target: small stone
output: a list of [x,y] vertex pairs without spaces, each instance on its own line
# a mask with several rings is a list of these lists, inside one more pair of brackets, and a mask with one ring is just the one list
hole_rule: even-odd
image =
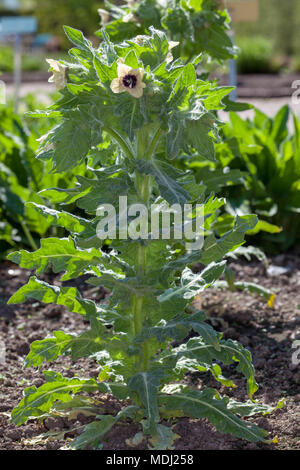
[[66,377],[70,378],[74,377],[74,372],[70,370],[67,370],[65,374]]
[[99,371],[95,370],[94,371],[90,371],[89,373],[90,377],[95,378],[97,378],[99,374]]
[[256,363],[255,361],[255,367],[258,369],[263,369],[265,367],[266,363],[265,359],[259,359],[259,361],[258,359]]
[[256,443],[250,443],[248,444],[247,445],[247,449],[250,450],[257,450],[258,448]]
[[49,319],[57,319],[61,317],[62,315],[62,308],[58,306],[53,306],[55,307],[49,306],[43,312],[45,317]]
[[291,270],[291,268],[289,267],[284,267],[280,266],[270,265],[267,269],[267,274],[272,277],[280,276],[280,275],[289,273]]
[[16,346],[16,351],[19,356],[23,356],[28,354],[30,350],[30,346],[28,342],[25,341]]
[[241,336],[239,340],[244,346],[248,346],[250,343],[250,341],[248,337],[246,336]]
[[49,430],[61,429],[62,425],[61,424],[61,420],[54,418],[48,417],[50,418],[46,418],[46,419],[44,422],[44,426]]
[[8,359],[13,360],[17,360],[18,358],[18,356],[17,355],[13,353],[10,353],[7,355]]
[[21,436],[21,431],[17,429],[13,430],[8,430],[6,433],[6,437],[13,441],[17,441],[20,440]]
[[8,379],[5,381],[5,386],[8,387],[13,387],[15,386],[12,380]]
[[36,331],[41,328],[41,324],[38,322],[31,322],[29,325],[32,330]]
[[8,271],[7,272],[9,276],[13,277],[17,277],[21,275],[22,273],[23,272],[19,269],[8,269]]
[[44,384],[44,380],[40,378],[36,378],[32,381],[32,385],[36,385],[34,386],[39,387],[43,385]]
[[10,411],[12,407],[10,405],[6,404],[0,404],[0,412],[3,412]]
[[235,329],[230,327],[231,328],[227,328],[224,332],[224,335],[226,339],[230,339],[237,340],[240,336],[240,335]]
[[28,339],[31,344],[32,342],[44,339],[44,335],[40,333],[36,332],[35,332],[29,335]]
[[293,380],[296,384],[300,384],[300,373],[297,373],[293,375]]
[[46,445],[46,449],[49,450],[58,450],[61,445],[59,442],[47,442]]

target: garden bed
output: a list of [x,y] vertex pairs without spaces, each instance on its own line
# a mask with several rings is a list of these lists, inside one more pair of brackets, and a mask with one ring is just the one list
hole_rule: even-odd
[[[224,336],[239,341],[252,352],[257,381],[260,387],[255,397],[261,402],[274,405],[284,396],[287,405],[268,416],[247,418],[268,431],[272,444],[255,444],[227,435],[222,435],[205,419],[178,419],[172,421],[174,431],[181,437],[175,441],[175,448],[184,450],[203,449],[282,449],[300,449],[299,416],[300,392],[300,366],[292,365],[293,341],[300,338],[299,308],[300,304],[300,256],[294,252],[269,261],[273,264],[288,267],[287,273],[271,277],[262,263],[236,261],[229,264],[238,279],[255,282],[273,290],[277,293],[274,308],[270,308],[260,297],[237,292],[208,290],[197,299],[216,329],[224,332]],[[9,422],[9,413],[20,401],[24,387],[32,385],[40,386],[43,382],[43,374],[34,368],[23,369],[23,361],[29,350],[30,343],[60,329],[69,332],[85,331],[87,325],[81,316],[69,313],[61,307],[33,302],[9,307],[4,304],[12,294],[27,281],[30,273],[4,261],[0,267],[0,338],[6,345],[6,361],[0,365],[0,450],[58,449],[65,445],[64,441],[42,441],[34,438],[48,431],[66,431],[65,438],[74,437],[79,431],[67,431],[90,421],[89,417],[78,415],[76,419],[69,421],[64,418],[47,418],[43,424],[33,420],[18,428]],[[212,386],[219,389],[222,393],[240,400],[246,399],[244,378],[231,366],[224,366],[224,375],[231,378],[238,388],[225,388],[205,373],[192,373],[185,376],[190,385],[197,387]],[[70,358],[62,358],[48,365],[49,369],[54,369],[66,376],[98,377],[97,364],[90,359],[73,362]],[[117,425],[105,436],[103,449],[131,449],[126,442],[139,431],[139,425],[129,423]],[[115,413],[122,407],[122,403],[108,396],[98,395],[101,411]],[[107,295],[107,291],[100,289],[95,300],[99,301]],[[137,448],[147,450],[147,444],[144,440]],[[85,287],[85,295],[92,298],[94,294]],[[60,281],[52,276],[50,280],[59,286]],[[80,282],[79,290],[85,285]]]

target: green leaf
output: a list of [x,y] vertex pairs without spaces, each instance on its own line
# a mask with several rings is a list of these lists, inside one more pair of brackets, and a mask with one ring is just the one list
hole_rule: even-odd
[[258,403],[254,401],[249,400],[246,402],[241,403],[234,400],[230,399],[228,403],[228,407],[234,414],[238,414],[243,417],[246,416],[252,416],[256,414],[261,414],[266,415],[271,413],[278,409],[282,408],[284,405],[284,401],[279,401],[277,405],[273,407],[273,406]]
[[75,233],[80,233],[84,230],[90,225],[90,221],[86,219],[79,217],[67,212],[62,211],[58,211],[36,203],[32,202],[28,202],[25,207],[31,208],[38,212],[42,216],[46,218],[49,223],[59,226],[63,227],[70,232]]
[[59,374],[52,371],[43,372],[47,381],[47,382],[37,389],[34,385],[24,390],[24,397],[16,408],[12,411],[11,416],[12,422],[17,425],[20,425],[29,419],[34,417],[38,417],[50,411],[51,407],[56,400],[66,402],[72,399],[71,393],[78,393],[83,391],[90,392],[98,388],[97,382],[93,379],[86,380],[86,379],[81,380],[77,378],[68,379],[63,377]]
[[97,265],[104,261],[101,251],[96,249],[82,250],[76,247],[74,241],[70,238],[57,239],[57,238],[41,239],[41,248],[33,253],[23,250],[10,254],[9,259],[17,264],[21,267],[29,269],[35,269],[38,275],[52,268],[55,273],[65,272],[61,280],[67,280],[78,276],[83,273],[84,269],[94,265]]
[[247,246],[241,246],[232,252],[231,252],[226,256],[234,259],[238,259],[239,256],[243,256],[249,261],[250,261],[252,256],[253,256],[258,260],[262,262],[267,263],[267,258],[264,252],[259,248],[254,246],[249,245]]
[[4,208],[6,210],[10,212],[8,213],[14,214],[16,217],[25,215],[24,214],[24,204],[20,197],[12,191],[10,187],[6,184],[2,178],[0,178],[0,207]]
[[203,103],[204,105],[207,110],[218,110],[226,108],[225,100],[228,94],[234,90],[234,87],[215,87],[217,88],[212,88],[208,91],[206,92],[208,95],[206,99],[204,96]]
[[102,350],[109,346],[108,342],[109,340],[106,329],[102,326],[98,320],[92,318],[91,322],[92,328],[89,330],[79,335],[70,335],[60,331],[53,331],[54,337],[47,338],[43,340],[34,341],[31,345],[30,352],[26,358],[26,367],[37,367],[41,365],[43,361],[50,362],[56,360],[61,354],[70,354],[73,360],[74,360],[84,357],[88,357]]
[[92,49],[92,45],[91,42],[86,39],[81,31],[74,28],[68,26],[64,26],[64,30],[67,36],[72,43],[80,49],[85,51],[91,53]]
[[213,261],[217,261],[221,259],[229,252],[234,250],[244,243],[244,234],[253,228],[254,228],[257,222],[257,217],[254,215],[247,216],[237,216],[235,220],[235,224],[234,229],[218,239],[214,235],[210,235],[206,238],[204,242],[203,253],[200,259],[203,264],[208,264]]
[[20,288],[9,300],[8,304],[15,304],[24,302],[29,299],[34,299],[46,303],[52,303],[66,307],[71,312],[92,317],[96,316],[97,310],[95,303],[91,300],[87,299],[83,299],[75,287],[60,287],[51,285],[43,281],[39,280],[35,277],[31,277],[28,283]]
[[[242,281],[234,281],[233,286],[236,289],[248,291],[248,292],[257,294],[263,297],[267,301],[271,299],[271,297],[275,294],[270,290],[265,288],[254,283]],[[217,281],[214,286],[216,288],[226,288],[227,286],[227,282],[225,281]]]
[[106,84],[109,82],[109,84],[111,83],[113,79],[117,77],[117,64],[115,63],[111,66],[106,65],[105,63],[101,61],[101,59],[96,56],[94,59],[94,66],[98,77],[101,83]]
[[139,398],[142,404],[145,409],[147,420],[145,427],[147,433],[155,433],[156,425],[159,420],[159,416],[157,399],[157,395],[160,384],[162,377],[160,371],[156,371],[152,372],[140,372],[132,376],[128,381],[128,386],[130,390],[136,394]]
[[152,162],[148,162],[142,159],[138,159],[136,163],[136,168],[139,173],[153,176],[155,180],[158,185],[160,192],[162,196],[170,205],[174,204],[178,204],[182,205],[188,202],[190,199],[189,193],[183,188],[183,185],[174,180],[174,176],[182,176],[181,172],[174,170],[174,168],[166,163],[152,160]]
[[258,388],[254,375],[255,371],[252,362],[251,353],[235,341],[229,340],[224,341],[222,340],[218,342],[218,349],[209,343],[208,345],[205,337],[205,342],[200,338],[193,338],[188,341],[188,343],[177,348],[172,351],[171,354],[167,353],[162,355],[162,358],[167,357],[182,361],[182,358],[195,359],[201,364],[201,362],[210,366],[213,364],[213,360],[217,359],[225,364],[229,364],[238,363],[237,370],[245,376],[247,380],[248,393],[251,398]]
[[173,432],[171,427],[168,427],[161,424],[158,424],[156,428],[157,434],[149,440],[153,447],[151,450],[174,450],[174,441],[180,437],[181,436],[179,436]]
[[189,416],[195,418],[206,418],[215,426],[217,430],[223,433],[230,433],[237,437],[246,439],[252,442],[264,441],[267,433],[254,424],[243,421],[233,414],[227,405],[229,400],[225,398],[221,399],[216,390],[207,388],[205,391],[189,390],[187,388],[179,393],[173,393],[172,395],[160,394],[159,400],[160,406],[163,406],[165,410],[181,410]]
[[209,134],[213,126],[214,120],[210,115],[206,116],[206,115],[201,118],[197,120],[193,120],[189,122],[186,128],[187,141],[191,143],[194,148],[198,151],[201,157],[210,161],[216,161],[214,143],[212,138]]
[[81,396],[74,396],[70,401],[66,402],[58,402],[54,404],[51,410],[50,414],[52,413],[65,418],[69,419],[77,419],[78,415],[81,414],[85,416],[95,416],[100,414],[102,410],[103,406],[103,401],[99,400],[93,398]]
[[257,233],[259,233],[261,231],[273,234],[280,233],[282,230],[282,228],[268,222],[264,220],[259,219],[255,227],[247,233],[254,235]]
[[199,274],[194,274],[191,269],[185,268],[182,273],[181,279],[180,286],[174,288],[170,288],[159,297],[159,301],[163,302],[172,298],[181,297],[185,299],[191,299],[211,285],[217,280],[224,271],[226,262],[224,261],[218,263],[212,263],[208,266]]
[[197,168],[197,162],[191,163],[190,167],[195,168],[197,181],[205,184],[207,193],[215,192],[215,194],[219,193],[222,188],[229,185],[236,184],[242,184],[244,181],[244,173],[237,169],[235,170],[230,170],[225,172],[224,170],[212,170],[206,167],[202,168]]
[[98,420],[91,423],[87,425],[82,433],[71,445],[71,448],[78,450],[82,449],[83,450],[89,447],[97,448],[102,438],[112,427],[115,423],[115,417],[108,415],[104,415],[98,416]]
[[192,41],[194,37],[194,32],[193,25],[187,12],[180,7],[176,7],[174,8],[168,8],[166,15],[162,19],[162,25],[168,30],[169,30],[173,37],[179,34],[187,36]]
[[122,409],[116,416],[106,415],[98,415],[97,420],[87,425],[84,430],[82,434],[71,444],[71,448],[77,450],[81,449],[85,449],[88,447],[99,448],[100,441],[104,436],[112,427],[118,420],[126,418],[133,418],[138,410],[138,408],[134,406],[129,406]]
[[197,12],[198,12],[202,11],[203,7],[203,4],[204,0],[188,0],[188,4],[190,8],[192,8]]
[[[194,314],[188,314],[175,316],[171,321],[167,322],[162,320],[160,325],[152,327],[145,327],[142,331],[139,336],[136,337],[134,341],[138,343],[154,337],[161,343],[171,339],[179,341],[184,339],[192,329],[202,337],[203,337],[207,344],[211,345],[218,350],[220,350],[218,335],[209,324],[205,323],[205,312],[197,312]],[[161,306],[165,306],[163,302]]]
[[91,127],[87,121],[83,119],[79,110],[76,110],[50,133],[44,143],[37,157],[43,160],[47,160],[51,159],[54,165],[53,169],[59,172],[67,171],[83,162],[89,150],[92,143],[91,134]]
[[271,137],[278,145],[285,139],[288,134],[288,130],[287,125],[289,118],[290,113],[290,109],[288,105],[285,105],[280,109],[276,115],[273,120],[273,127],[271,135]]
[[31,345],[30,352],[26,358],[26,367],[39,367],[43,361],[51,362],[55,360],[66,351],[73,337],[61,331],[53,331],[54,337],[52,338],[47,338],[43,340],[34,341]]

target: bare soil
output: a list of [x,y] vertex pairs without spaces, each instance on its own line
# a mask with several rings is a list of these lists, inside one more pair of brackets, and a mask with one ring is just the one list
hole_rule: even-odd
[[[270,444],[255,444],[227,435],[222,435],[205,419],[198,420],[185,418],[175,420],[171,423],[179,437],[175,442],[175,448],[182,450],[293,450],[300,449],[299,409],[300,399],[300,365],[292,364],[293,342],[300,339],[300,255],[295,253],[278,256],[269,261],[274,265],[289,267],[289,272],[276,276],[269,276],[263,263],[236,261],[229,263],[238,280],[255,282],[273,290],[276,294],[275,306],[271,309],[261,297],[239,292],[207,290],[198,300],[216,329],[224,333],[224,337],[237,340],[251,351],[256,369],[256,378],[260,388],[255,397],[258,401],[273,405],[284,397],[286,402],[285,406],[270,415],[248,418],[268,431],[270,440],[276,440]],[[31,273],[5,261],[0,266],[0,341],[4,342],[6,349],[5,362],[0,363],[0,450],[55,450],[67,445],[62,439],[53,441],[36,437],[46,432],[64,431],[66,439],[75,437],[80,431],[72,430],[92,420],[81,414],[71,421],[64,418],[47,418],[44,422],[30,421],[18,428],[10,422],[9,414],[21,399],[24,388],[33,385],[40,386],[44,382],[42,371],[31,368],[23,369],[23,362],[32,342],[45,337],[55,330],[63,330],[67,332],[80,332],[87,329],[87,324],[81,316],[69,313],[60,307],[33,302],[15,306],[6,306],[7,299],[27,281]],[[245,381],[233,366],[225,366],[222,372],[234,381],[238,388],[225,388],[206,373],[190,373],[185,377],[188,383],[199,388],[213,386],[228,396],[241,400],[247,399]],[[97,363],[85,359],[74,362],[69,358],[64,357],[43,367],[61,372],[64,376],[97,377]],[[140,430],[139,425],[128,422],[115,427],[105,436],[103,448],[115,450],[132,449],[126,442]],[[125,405],[112,397],[98,394],[100,405],[106,412],[116,413]],[[78,288],[88,297],[96,296],[79,279]],[[96,300],[100,301],[108,293],[103,289],[97,293]],[[147,449],[147,442],[143,441],[135,449]],[[59,277],[50,276],[52,283],[60,285]]]

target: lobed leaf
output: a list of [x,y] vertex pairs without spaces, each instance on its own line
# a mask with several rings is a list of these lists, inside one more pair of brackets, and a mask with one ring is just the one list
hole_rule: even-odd
[[264,441],[267,433],[254,424],[249,423],[238,418],[228,407],[228,399],[225,398],[221,399],[216,390],[208,388],[203,391],[185,389],[178,393],[174,393],[169,395],[165,394],[160,394],[159,399],[159,404],[166,410],[181,410],[189,416],[195,418],[206,418],[215,426],[217,430],[223,433],[230,433],[240,438],[244,438],[252,442]]
[[100,264],[105,260],[100,250],[94,249],[90,249],[82,250],[76,247],[74,241],[70,238],[47,238],[41,240],[41,248],[32,253],[24,250],[10,254],[9,259],[23,268],[31,269],[35,269],[38,275],[52,268],[55,273],[65,272],[61,280],[66,280],[77,277],[82,274],[84,270],[91,266],[96,266]]

